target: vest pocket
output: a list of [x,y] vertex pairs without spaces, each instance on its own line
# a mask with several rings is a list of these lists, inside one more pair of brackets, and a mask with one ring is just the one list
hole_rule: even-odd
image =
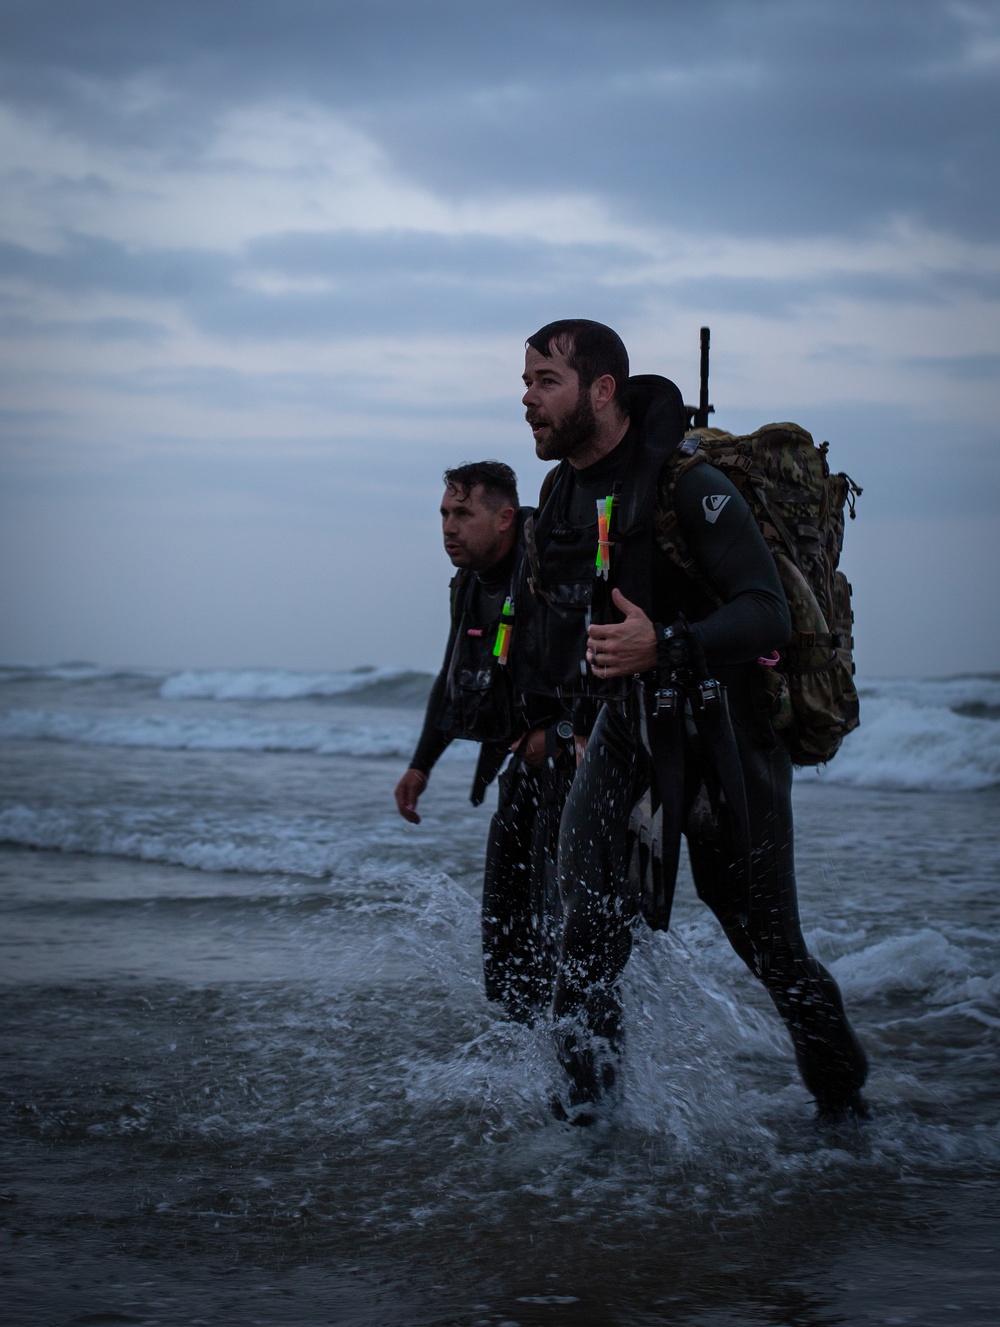
[[499,668],[491,662],[478,667],[460,667],[456,669],[452,681],[450,700],[452,733],[456,736],[484,742],[512,740],[516,736],[513,707],[509,684]]
[[585,581],[563,582],[551,587],[552,602],[546,615],[544,639],[540,643],[539,672],[553,690],[560,694],[577,694],[586,689],[582,684],[587,675],[586,653],[586,635],[592,602],[593,580]]

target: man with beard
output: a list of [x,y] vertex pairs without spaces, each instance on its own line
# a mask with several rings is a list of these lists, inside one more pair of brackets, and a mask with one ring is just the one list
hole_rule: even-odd
[[455,737],[482,743],[471,795],[474,806],[482,803],[487,787],[500,768],[498,807],[490,825],[482,904],[483,964],[487,997],[502,1004],[509,1017],[529,1022],[550,1003],[560,909],[555,881],[555,856],[560,816],[573,771],[572,732],[545,723],[545,706],[527,712],[513,692],[507,659],[518,646],[517,601],[525,511],[519,511],[515,472],[499,461],[483,461],[447,470],[440,511],[445,551],[457,571],[451,585],[451,625],[443,664],[429,696],[423,729],[414,754],[394,793],[398,811],[409,823],[420,824],[417,807],[437,760]]
[[[611,328],[585,320],[566,320],[545,326],[526,342],[523,402],[539,458],[560,462],[543,484],[543,503],[526,530],[529,596],[523,595],[519,686],[559,698],[585,730],[600,709],[562,816],[557,873],[565,918],[553,1005],[568,1090],[552,1104],[557,1117],[588,1124],[616,1077],[621,1038],[620,980],[639,907],[628,877],[628,821],[639,798],[649,786],[663,813],[665,869],[676,871],[673,843],[684,829],[698,895],[714,911],[735,951],[765,986],[790,1033],[800,1071],[823,1119],[865,1116],[866,1058],[847,1020],[836,983],[807,950],[799,922],[793,864],[790,758],[771,727],[756,660],[786,644],[791,620],[773,561],[746,503],[730,482],[709,464],[683,470],[669,498],[660,474],[687,427],[682,398],[673,383],[653,375],[630,380],[626,348]],[[694,575],[682,573],[656,541],[668,518],[675,519],[695,561]],[[710,676],[725,685],[711,694],[717,717],[726,693],[733,726],[725,744],[698,711]],[[718,797],[720,779],[729,790],[742,783],[737,796]],[[676,709],[669,725],[659,709]]]

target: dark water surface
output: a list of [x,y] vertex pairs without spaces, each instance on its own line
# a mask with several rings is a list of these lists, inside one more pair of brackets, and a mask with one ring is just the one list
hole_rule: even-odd
[[555,1124],[546,1105],[558,1073],[546,1032],[499,1021],[481,995],[476,894],[488,814],[463,801],[471,766],[460,758],[436,770],[423,826],[405,827],[388,803],[401,761],[303,752],[156,750],[12,738],[3,743],[0,868],[0,993],[3,999],[0,1218],[0,1304],[9,1324],[434,1324],[676,1324],[829,1327],[839,1323],[998,1324],[998,878],[1000,793],[908,793],[804,783],[796,790],[803,911],[812,945],[835,970],[872,1060],[873,1122],[832,1131],[817,1128],[778,1020],[683,881],[672,935],[638,934],[626,981],[627,1046],[621,1100],[607,1124],[588,1132]]

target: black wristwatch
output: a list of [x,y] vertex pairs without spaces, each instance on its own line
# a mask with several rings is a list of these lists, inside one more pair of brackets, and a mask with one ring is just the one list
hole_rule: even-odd
[[667,627],[658,622],[653,624],[656,637],[657,665],[662,670],[677,670],[683,668],[689,662],[690,648],[686,630],[676,624]]

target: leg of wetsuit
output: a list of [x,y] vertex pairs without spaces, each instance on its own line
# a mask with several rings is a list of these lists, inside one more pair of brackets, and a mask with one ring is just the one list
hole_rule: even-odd
[[572,1080],[571,1105],[595,1100],[614,1080],[621,1019],[619,980],[631,949],[631,932],[638,904],[628,884],[627,837],[629,817],[641,789],[635,739],[625,713],[615,707],[603,707],[565,804],[559,838],[559,885],[563,908],[562,942],[552,1010],[560,1024],[559,1056]]
[[835,1110],[854,1099],[867,1075],[867,1060],[846,1016],[840,991],[831,975],[808,951],[800,927],[794,870],[790,759],[782,742],[764,743],[752,723],[734,721],[745,781],[753,844],[753,879],[750,916],[745,928],[738,923],[724,855],[695,822],[687,838],[697,893],[718,916],[735,951],[763,983],[789,1029],[803,1082],[821,1106]]
[[487,999],[503,1003],[512,1018],[528,1022],[549,1004],[554,967],[558,910],[553,908],[556,840],[564,793],[551,788],[548,782],[557,777],[569,784],[565,773],[534,769],[515,758],[499,779],[498,807],[490,826],[484,880],[482,911],[483,966]]
[[562,747],[547,758],[545,765],[535,772],[538,795],[538,806],[533,825],[530,849],[530,910],[537,929],[538,969],[544,989],[544,1007],[550,1006],[558,963],[562,928],[562,908],[557,875],[558,846],[561,818],[575,771],[575,755]]

